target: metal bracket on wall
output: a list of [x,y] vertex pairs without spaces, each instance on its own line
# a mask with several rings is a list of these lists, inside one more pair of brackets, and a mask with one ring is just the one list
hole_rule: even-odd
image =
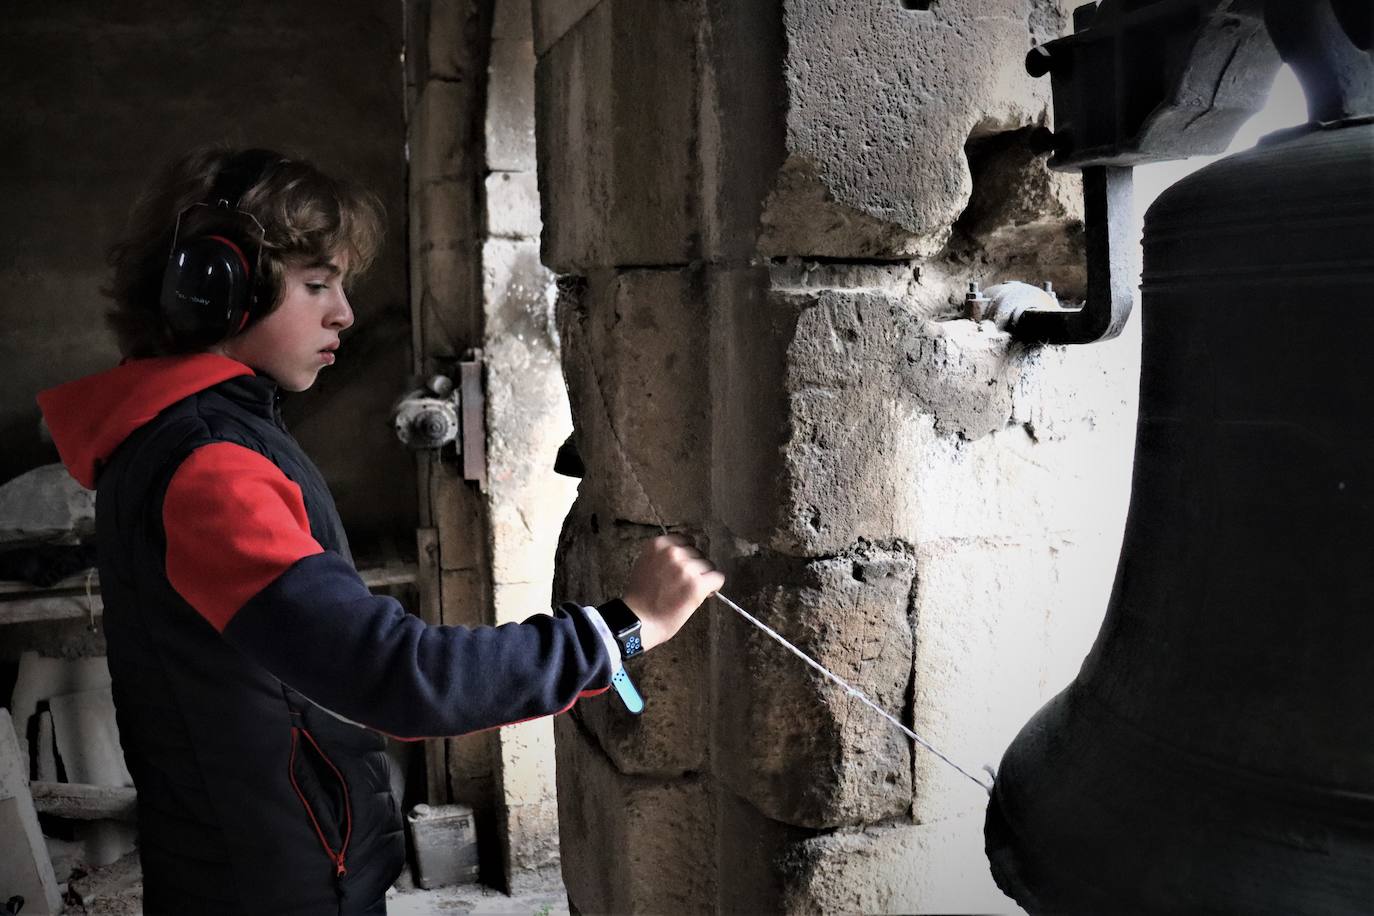
[[392,421],[397,435],[402,443],[415,450],[442,450],[451,443],[461,463],[463,479],[476,482],[483,492],[486,488],[486,432],[482,353],[479,348],[467,352],[456,365],[456,372],[432,375],[425,383],[425,387],[407,393],[398,400],[392,411]]
[[487,483],[485,443],[486,433],[482,353],[481,349],[473,349],[459,365],[459,379],[458,398],[461,409],[461,449],[464,479],[476,481],[480,489],[485,492]]
[[1012,334],[1023,341],[1060,344],[1091,343],[1119,335],[1133,305],[1132,166],[1223,151],[1243,122],[1261,108],[1280,59],[1265,29],[1262,0],[1105,0],[1076,8],[1073,34],[1031,49],[1025,65],[1031,76],[1051,75],[1055,125],[1049,145],[1055,152],[1048,165],[1056,170],[1083,170],[1087,273],[1086,303],[1079,309],[1026,309],[1011,325]]

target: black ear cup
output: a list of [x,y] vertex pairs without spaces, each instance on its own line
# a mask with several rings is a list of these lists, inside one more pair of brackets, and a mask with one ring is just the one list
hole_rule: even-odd
[[207,235],[178,242],[164,274],[160,306],[168,326],[177,341],[187,348],[207,347],[236,333],[246,324],[251,312],[254,280],[248,256],[237,243],[222,235]]
[[263,226],[239,206],[248,190],[274,166],[287,161],[281,154],[266,149],[250,149],[231,156],[218,173],[205,200],[188,208],[178,216],[171,253],[163,277],[160,304],[165,321],[179,347],[190,350],[205,348],[242,331],[270,305],[273,296],[267,276],[259,276],[261,251],[264,240]]

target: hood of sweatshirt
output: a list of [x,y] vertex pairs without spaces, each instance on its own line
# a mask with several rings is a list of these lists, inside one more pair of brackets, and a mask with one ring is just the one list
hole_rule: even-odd
[[202,353],[126,361],[116,368],[42,391],[36,398],[66,470],[84,487],[94,490],[100,466],[133,432],[156,417],[162,410],[193,394],[233,378],[254,373],[247,365],[217,354]]

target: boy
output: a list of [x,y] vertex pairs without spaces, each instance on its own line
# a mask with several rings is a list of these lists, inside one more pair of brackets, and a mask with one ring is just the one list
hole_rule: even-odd
[[567,604],[518,624],[472,629],[426,626],[391,599],[372,596],[356,574],[331,496],[319,473],[280,423],[278,390],[305,391],[334,356],[353,317],[343,283],[366,267],[379,245],[380,211],[373,199],[301,162],[264,150],[206,150],[175,162],[134,213],[131,236],[112,250],[111,323],[126,358],[118,368],[44,392],[38,398],[64,463],[79,482],[97,490],[97,540],[108,652],[124,753],[139,792],[140,847],[148,913],[380,913],[404,858],[400,817],[390,791],[382,732],[406,739],[454,735],[565,710],[581,696],[606,690],[623,655],[668,640],[724,578],[679,536],[654,539],[635,563],[625,596],[596,609]]

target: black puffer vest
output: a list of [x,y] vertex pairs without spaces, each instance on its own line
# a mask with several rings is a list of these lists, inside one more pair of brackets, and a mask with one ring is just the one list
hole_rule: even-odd
[[404,853],[401,819],[391,791],[384,738],[317,707],[240,653],[175,592],[167,580],[161,504],[172,474],[193,449],[214,442],[232,442],[267,456],[302,490],[312,535],[325,549],[350,557],[344,531],[322,476],[281,424],[271,380],[241,375],[181,400],[132,433],[104,464],[97,486],[97,530],[105,630],[122,744],[139,794],[140,849],[144,871],[146,912],[183,914],[304,914],[384,912],[384,893],[402,869]]

